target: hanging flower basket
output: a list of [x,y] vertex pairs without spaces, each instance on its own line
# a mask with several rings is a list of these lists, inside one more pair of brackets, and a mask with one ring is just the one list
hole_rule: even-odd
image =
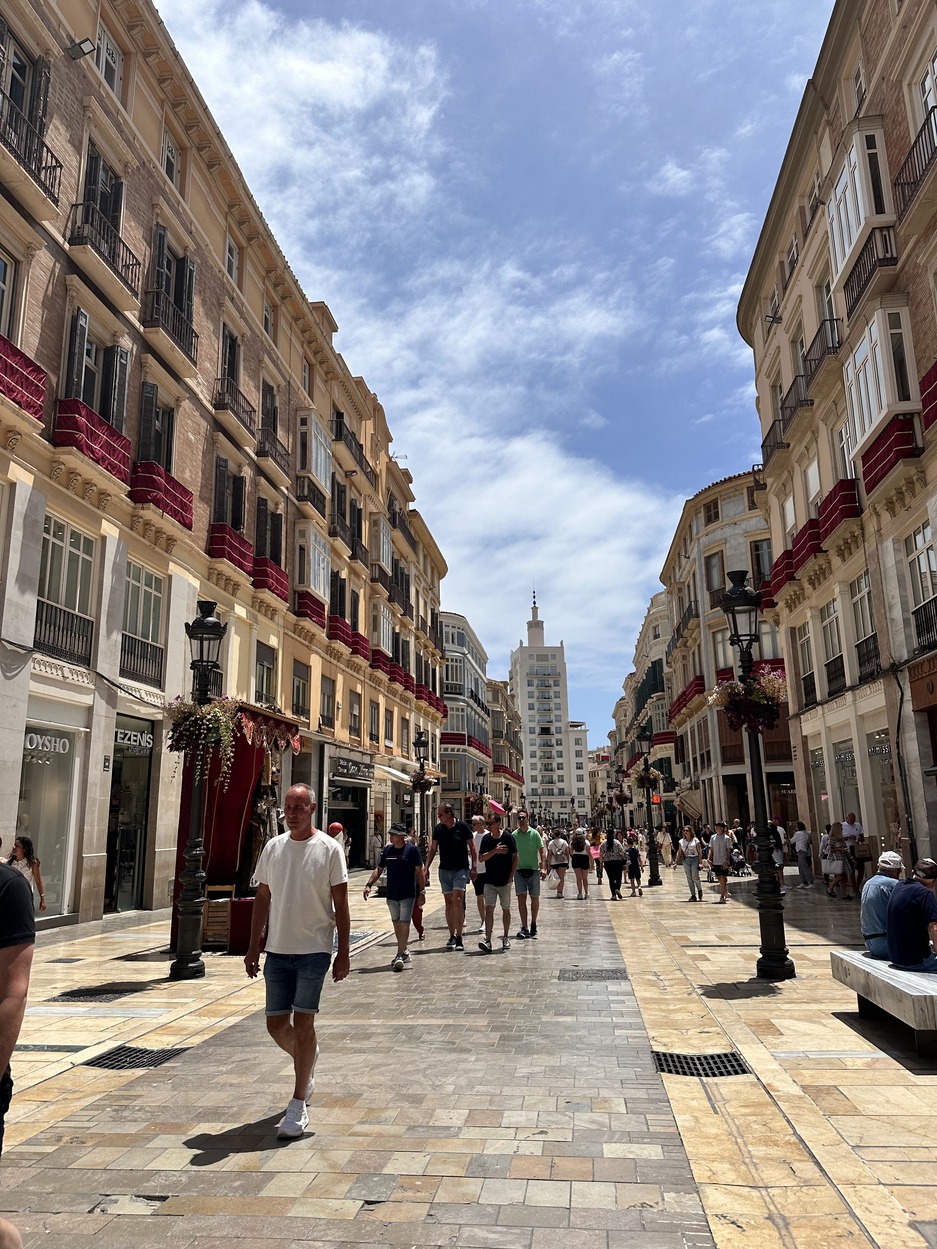
[[411,786],[415,792],[421,794],[430,792],[435,786],[435,778],[425,774],[421,775],[418,771],[412,775],[411,782]]
[[644,767],[643,763],[638,763],[628,775],[629,782],[633,785],[645,789],[657,787],[663,779],[663,774],[651,766]]
[[747,681],[735,680],[720,682],[708,696],[709,704],[724,711],[729,727],[736,731],[745,729],[761,733],[774,728],[780,720],[781,703],[787,700],[786,676],[772,670],[763,669]]
[[226,697],[214,699],[204,706],[180,697],[166,705],[165,713],[170,722],[167,745],[169,751],[192,756],[196,779],[200,778],[213,751],[217,750],[220,762],[219,779],[223,791],[228,788],[234,756],[236,735],[241,734],[249,744],[258,744],[269,752],[281,752],[289,746],[298,751],[301,747],[298,726],[264,713],[263,709],[248,707],[237,700]]

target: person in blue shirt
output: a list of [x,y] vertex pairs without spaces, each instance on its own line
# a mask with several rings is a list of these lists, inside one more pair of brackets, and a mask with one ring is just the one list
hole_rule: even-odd
[[860,909],[860,925],[865,946],[873,958],[889,959],[886,934],[886,916],[889,898],[897,884],[903,868],[903,862],[900,855],[893,851],[886,851],[878,858],[878,872],[862,886]]
[[886,929],[888,954],[893,964],[902,969],[937,974],[937,956],[931,945],[937,946],[937,899],[934,892],[937,881],[937,862],[929,858],[920,860],[914,866],[912,879],[897,884],[890,894],[886,915]]
[[413,909],[418,898],[421,904],[425,898],[425,876],[422,856],[418,848],[409,840],[406,827],[401,823],[395,823],[390,826],[388,844],[384,846],[379,862],[375,867],[363,891],[364,900],[368,899],[371,888],[386,869],[387,873],[386,900],[397,941],[397,951],[391,963],[393,972],[400,972],[412,961],[407,945]]

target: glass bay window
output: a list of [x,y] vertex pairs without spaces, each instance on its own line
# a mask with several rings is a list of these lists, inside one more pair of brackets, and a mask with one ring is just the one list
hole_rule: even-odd
[[839,440],[841,459],[854,457],[862,442],[881,421],[899,411],[909,411],[919,404],[913,361],[907,308],[886,308],[876,309],[862,336],[846,360],[843,369],[847,408],[847,428],[840,431]]

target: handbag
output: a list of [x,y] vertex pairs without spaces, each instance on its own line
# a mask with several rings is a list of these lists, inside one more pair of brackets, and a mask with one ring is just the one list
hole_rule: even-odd
[[551,869],[548,874],[546,882],[548,887],[555,888],[559,886],[559,876],[555,869]]
[[821,859],[821,874],[825,876],[828,875],[839,875],[841,872],[841,864],[839,860],[827,859]]
[[872,849],[870,844],[863,837],[856,842],[853,853],[856,860],[866,862],[871,861],[872,857]]

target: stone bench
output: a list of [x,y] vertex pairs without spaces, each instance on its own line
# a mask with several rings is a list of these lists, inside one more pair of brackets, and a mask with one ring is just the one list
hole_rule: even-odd
[[851,950],[831,951],[832,977],[857,993],[859,1015],[868,1019],[884,1013],[902,1021],[914,1031],[917,1052],[921,1057],[937,1058],[937,975],[898,969],[885,960],[871,958],[867,951]]

